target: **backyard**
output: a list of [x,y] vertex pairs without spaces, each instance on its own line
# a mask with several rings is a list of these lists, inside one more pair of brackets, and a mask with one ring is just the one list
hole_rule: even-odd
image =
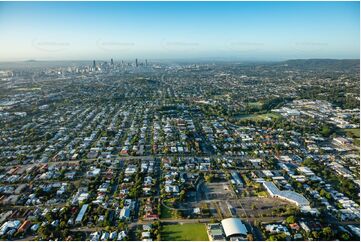
[[168,208],[162,204],[161,207],[161,213],[160,218],[163,219],[167,219],[175,217],[173,215],[173,211]]

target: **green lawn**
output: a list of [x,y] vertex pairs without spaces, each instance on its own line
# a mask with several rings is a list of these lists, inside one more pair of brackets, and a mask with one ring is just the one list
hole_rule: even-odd
[[343,129],[343,133],[344,131],[348,137],[353,138],[354,144],[357,146],[361,145],[360,144],[360,129],[358,128],[355,128],[351,129]]
[[247,103],[249,106],[254,108],[261,109],[263,104],[264,103],[257,101],[259,102],[251,102]]
[[242,120],[253,120],[257,121],[264,120],[268,118],[278,119],[282,116],[281,115],[276,113],[273,113],[269,112],[271,113],[259,114],[242,115],[241,114],[238,118]]
[[172,218],[173,216],[173,211],[162,205],[161,206],[161,213],[160,217],[161,219]]
[[208,237],[205,224],[177,224],[173,225],[162,225],[161,232],[161,240],[172,241],[208,241]]
[[360,129],[356,128],[352,129],[344,129],[344,131],[352,137],[352,136],[356,138],[360,138]]

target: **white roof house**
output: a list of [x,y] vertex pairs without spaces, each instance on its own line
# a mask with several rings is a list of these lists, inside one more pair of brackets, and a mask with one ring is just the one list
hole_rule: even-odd
[[130,217],[130,209],[128,208],[122,208],[120,212],[120,219],[129,219]]
[[299,167],[296,169],[307,176],[311,176],[315,175],[310,168],[306,167],[302,166],[304,167]]
[[228,219],[223,219],[221,222],[223,229],[225,233],[226,237],[237,236],[246,236],[247,234],[247,230],[245,226],[239,218],[226,218]]
[[89,205],[88,204],[84,204],[81,209],[77,216],[75,221],[76,223],[80,223],[82,221],[87,209]]

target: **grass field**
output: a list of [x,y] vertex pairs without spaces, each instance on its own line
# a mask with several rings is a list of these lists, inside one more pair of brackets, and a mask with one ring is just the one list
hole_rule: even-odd
[[344,132],[346,133],[348,137],[353,138],[354,142],[355,145],[358,146],[360,145],[360,129],[358,128],[354,128],[352,129],[343,129],[343,133]]
[[261,109],[263,104],[262,102],[248,102],[250,103],[246,103],[251,107],[254,108]]
[[360,138],[360,129],[356,128],[352,129],[344,129],[345,132],[352,137],[356,138]]
[[163,225],[161,229],[161,240],[172,241],[208,241],[208,236],[206,230],[206,228],[204,224],[177,224],[173,225]]
[[244,115],[240,115],[238,118],[242,120],[253,120],[257,121],[264,120],[270,118],[274,119],[278,119],[282,116],[280,114],[274,113],[267,113],[265,114],[258,114]]

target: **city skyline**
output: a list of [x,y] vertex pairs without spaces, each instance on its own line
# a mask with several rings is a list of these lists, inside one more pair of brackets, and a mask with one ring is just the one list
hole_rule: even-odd
[[48,60],[56,60],[131,59],[196,59],[263,60],[278,60],[312,58],[359,59],[359,2],[192,2],[67,2],[63,3],[37,2],[1,2],[0,7],[0,27],[3,36],[0,40],[1,61]]

